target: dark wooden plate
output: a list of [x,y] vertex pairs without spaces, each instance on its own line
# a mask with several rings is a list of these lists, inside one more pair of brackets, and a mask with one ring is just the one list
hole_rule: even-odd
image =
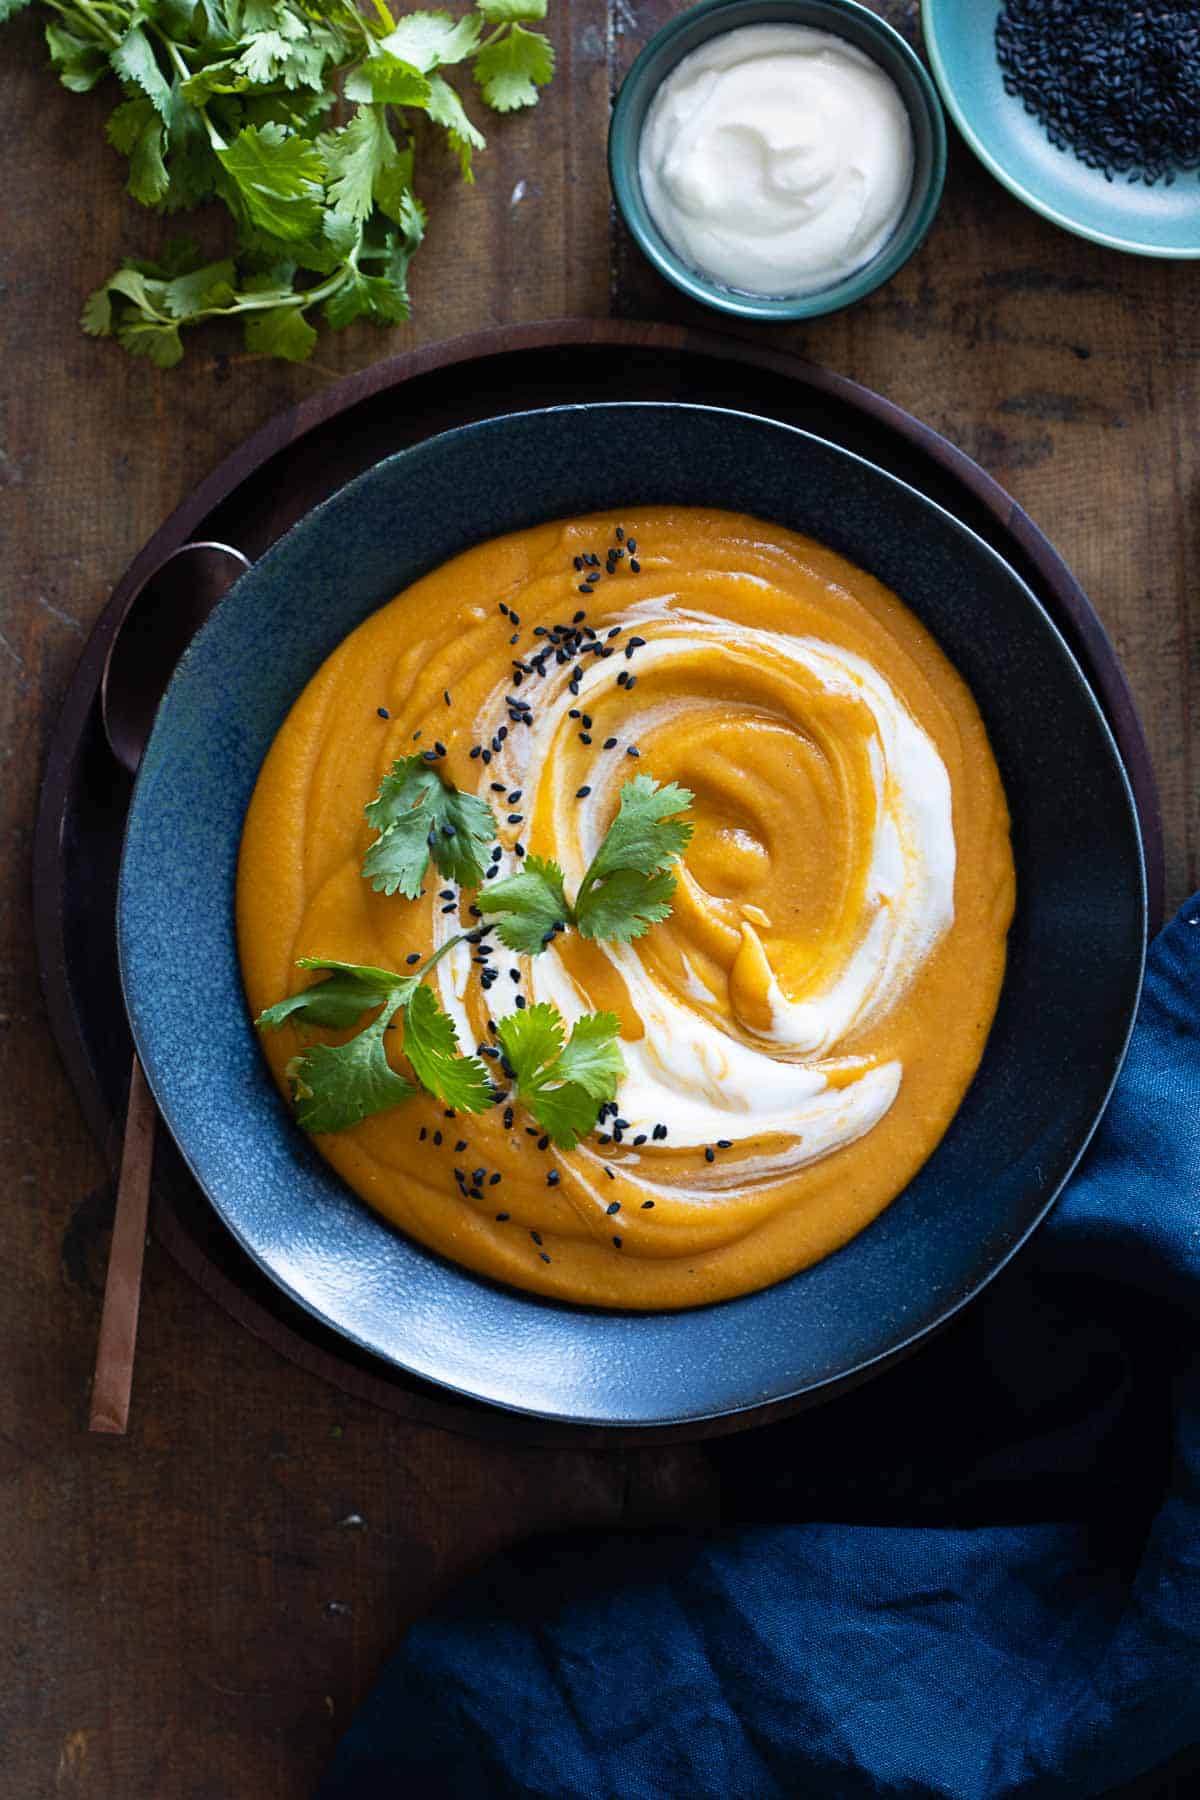
[[[128,593],[173,549],[194,536],[231,542],[253,559],[320,499],[388,453],[455,425],[525,407],[614,398],[677,399],[736,407],[805,427],[872,460],[938,501],[992,544],[1033,588],[1073,648],[1112,726],[1138,805],[1148,873],[1152,927],[1162,911],[1162,844],[1154,779],[1141,727],[1115,653],[1086,597],[1047,540],[1001,488],[952,445],[883,399],[830,372],[745,343],[667,326],[570,321],[483,333],[386,362],[350,378],[273,422],[225,461],[161,527],[124,574],[89,641],[64,703],[47,764],[35,844],[35,898],[40,960],[52,1028],[93,1132],[115,1161],[131,1047],[118,987],[113,924],[116,875],[130,783],[108,752],[99,721],[98,684],[105,654]],[[795,1402],[655,1433],[552,1425],[461,1399],[399,1373],[322,1327],[269,1283],[225,1230],[161,1131],[155,1170],[153,1230],[179,1263],[231,1314],[302,1367],[394,1411],[451,1430],[533,1444],[652,1442],[743,1428],[774,1418]]]

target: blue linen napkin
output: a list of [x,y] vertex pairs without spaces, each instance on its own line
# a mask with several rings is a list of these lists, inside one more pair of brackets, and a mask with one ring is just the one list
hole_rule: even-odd
[[859,1391],[780,1425],[715,1444],[726,1524],[708,1534],[618,1534],[532,1543],[499,1558],[410,1633],[342,1740],[318,1800],[372,1800],[401,1793],[471,1800],[531,1795],[566,1800],[771,1800],[776,1796],[904,1796],[906,1800],[1092,1800],[1200,1740],[1200,895],[1156,939],[1129,1058],[1095,1143],[1056,1209],[1012,1267],[935,1343]]

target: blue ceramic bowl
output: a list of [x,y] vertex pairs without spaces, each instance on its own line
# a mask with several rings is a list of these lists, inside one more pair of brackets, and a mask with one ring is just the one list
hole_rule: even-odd
[[[948,1317],[995,1273],[1043,1216],[1090,1136],[1121,1062],[1139,990],[1146,919],[1140,843],[1129,789],[1108,729],[1071,654],[1031,593],[990,548],[936,505],[863,460],[793,428],[729,411],[667,404],[611,404],[521,413],[455,430],[385,460],[310,513],[237,583],[182,658],[159,713],[132,800],[119,890],[118,935],[123,988],[138,1050],[163,1116],[202,1187],[239,1242],[289,1295],[352,1341],[418,1375],[489,1403],[579,1423],[658,1425],[727,1414],[805,1392],[828,1392],[901,1352]],[[1008,971],[983,1065],[948,1133],[922,1172],[871,1227],[823,1263],[756,1295],[693,1311],[643,1315],[575,1309],[504,1288],[445,1261],[393,1230],[346,1189],[295,1124],[268,1075],[241,987],[232,914],[241,820],[266,751],[299,690],[339,640],[396,591],[474,542],[549,518],[640,502],[731,506],[813,535],[877,575],[921,615],[971,685],[983,711],[1010,800],[1019,890]]]
[[961,134],[980,160],[1018,199],[1068,231],[1111,248],[1148,256],[1181,259],[1200,258],[1200,175],[1181,174],[1172,185],[1131,183],[1119,175],[1110,183],[1101,172],[1087,168],[1071,152],[1054,148],[1040,122],[1025,111],[1022,101],[1006,94],[993,40],[1002,0],[921,0],[922,27],[929,60],[943,98]]
[[[851,305],[889,280],[917,250],[929,230],[940,203],[946,168],[946,130],[938,95],[921,62],[895,30],[855,0],[705,0],[667,23],[644,47],[622,85],[610,123],[608,158],[611,184],[621,214],[643,253],[665,278],[702,304],[744,318],[780,322],[819,316]],[[710,279],[683,261],[665,240],[646,208],[638,170],[639,141],[647,110],[660,84],[682,58],[716,35],[753,24],[799,25],[834,33],[867,54],[894,82],[910,115],[916,160],[910,198],[892,236],[870,261],[837,283],[812,294],[776,298],[739,292]]]

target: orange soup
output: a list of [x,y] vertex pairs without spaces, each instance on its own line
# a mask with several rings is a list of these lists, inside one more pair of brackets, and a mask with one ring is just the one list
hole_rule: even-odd
[[[287,718],[264,764],[246,821],[238,877],[238,937],[249,1003],[256,1013],[306,985],[298,957],[403,969],[479,919],[491,888],[460,889],[429,868],[420,899],[377,893],[360,872],[374,836],[363,812],[395,760],[427,751],[443,780],[490,803],[497,825],[496,880],[521,868],[523,855],[555,859],[574,892],[636,773],[690,790],[693,834],[678,865],[670,915],[633,942],[590,940],[564,930],[534,956],[457,944],[427,978],[467,1054],[494,1042],[496,1023],[515,1007],[550,1001],[567,1022],[602,1009],[619,1016],[625,1076],[599,1125],[572,1150],[558,1150],[513,1094],[469,1117],[425,1093],[315,1142],[348,1185],[396,1226],[448,1257],[499,1280],[570,1302],[644,1310],[697,1305],[760,1289],[829,1254],[869,1223],[909,1181],[939,1143],[978,1065],[999,996],[1015,888],[1005,793],[971,693],[916,617],[875,580],[823,546],[751,517],[687,508],[649,508],[547,524],[481,545],[428,575],[365,621],[323,664]],[[290,1023],[263,1038],[277,1081],[304,1046],[341,1037]],[[400,1029],[386,1035],[391,1065],[406,1071]]]

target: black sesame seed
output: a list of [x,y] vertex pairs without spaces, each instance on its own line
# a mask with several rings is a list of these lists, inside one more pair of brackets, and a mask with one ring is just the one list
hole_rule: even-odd
[[536,1147],[541,1151],[547,1150],[549,1146],[549,1134],[544,1134],[538,1138]]
[[630,675],[625,685],[627,693],[632,691],[632,690],[636,684],[637,678],[636,676]]
[[642,1210],[652,1209],[655,1204],[653,1200],[646,1200],[641,1205]]
[[525,848],[521,843],[518,842],[513,845],[513,850],[518,859],[523,859],[526,853]]
[[575,612],[572,623],[578,624],[584,620],[586,616],[585,612],[582,609]]
[[631,556],[629,563],[629,568],[632,573],[640,573],[641,563]]
[[503,1118],[503,1124],[505,1129],[511,1129],[514,1119],[514,1112],[512,1106],[507,1106]]
[[615,1200],[607,1206],[606,1213],[610,1216],[616,1214],[620,1209],[620,1202]]
[[611,1167],[604,1165],[604,1174],[610,1179],[615,1179],[615,1174]]
[[456,898],[455,890],[447,888],[439,891],[438,897],[443,900],[452,900]]
[[621,1236],[613,1235],[612,1242],[615,1247],[619,1249],[622,1247],[622,1240]]
[[558,1186],[560,1179],[559,1170],[553,1169],[547,1173],[546,1180],[546,1185],[551,1187]]
[[496,1222],[508,1222],[511,1216],[508,1212],[502,1212],[495,1215]]
[[715,1160],[715,1152],[711,1146],[706,1148],[704,1153],[706,1162],[712,1164]]
[[468,1141],[460,1139],[454,1146],[456,1153],[460,1153],[468,1148]]
[[585,784],[576,791],[576,798],[581,799],[586,798],[591,793],[591,789],[590,785]]
[[629,757],[636,758],[640,757],[640,750],[635,746],[628,746],[626,752]]
[[457,902],[453,902],[440,908],[442,916],[457,912]]
[[582,571],[584,564],[583,556],[576,555],[573,559],[574,568],[578,572]]
[[452,703],[450,691],[447,689],[443,691],[443,696],[444,702],[447,707],[450,707]]
[[483,761],[485,765],[489,764],[491,760],[491,752],[487,749],[483,749],[481,753]]
[[544,1241],[540,1233],[536,1230],[531,1229],[530,1234],[532,1241],[536,1244],[540,1246]]
[[617,746],[619,740],[615,737],[610,737],[603,742],[603,749],[608,750]]
[[523,995],[518,994],[515,998],[515,1005],[518,1010],[524,1010],[526,1006],[526,1001]]
[[472,1172],[472,1182],[477,1185],[482,1183],[486,1175],[486,1169],[480,1168]]
[[521,622],[517,613],[510,608],[509,615],[511,621],[513,625],[519,627]]
[[622,628],[618,625],[611,628],[606,634],[608,639],[610,640],[616,637],[620,632]]
[[386,720],[390,718],[390,713],[387,708],[380,706],[376,709],[378,717]]
[[477,759],[481,754],[482,745],[474,745],[469,752],[470,759]]
[[424,1141],[427,1137],[427,1127],[422,1126],[419,1131],[418,1137],[420,1141]]
[[435,1130],[433,1134],[433,1138],[432,1140],[435,1146],[441,1146],[443,1139],[443,1133],[439,1130]]
[[501,601],[498,605],[498,609],[501,614],[508,617],[509,611],[508,606]]
[[421,960],[421,953],[415,952],[407,955],[405,960],[407,964],[411,966]]
[[518,789],[509,793],[508,798],[509,805],[514,805],[519,802],[521,798],[522,790]]
[[434,749],[427,749],[421,753],[424,760],[431,762],[438,760],[438,752]]
[[717,1140],[717,1148],[724,1150],[728,1149],[732,1147],[732,1140]]
[[647,1134],[643,1133],[636,1136],[633,1140],[633,1147],[639,1147],[647,1141]]
[[624,540],[624,530],[621,525],[617,525],[615,529],[615,536],[619,544]]
[[543,1251],[539,1252],[540,1260],[547,1264],[551,1262],[550,1256]]

